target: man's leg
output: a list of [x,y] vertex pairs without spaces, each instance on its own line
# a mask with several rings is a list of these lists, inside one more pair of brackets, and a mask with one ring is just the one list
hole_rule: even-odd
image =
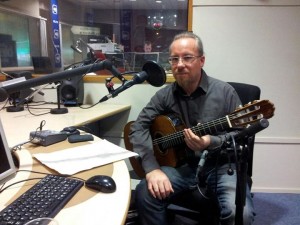
[[[168,205],[168,198],[164,200],[160,200],[152,197],[152,196],[148,190],[147,183],[144,178],[136,187],[136,204],[139,215],[141,225],[167,225],[168,223],[166,209]],[[185,165],[179,168],[163,167],[161,168],[166,174],[169,178],[172,184],[173,189],[175,194],[181,191],[189,189],[189,187],[195,185],[196,181],[195,176],[195,172],[189,166]]]
[[[209,186],[214,192],[216,189],[216,193],[220,208],[220,217],[221,215],[220,221],[222,225],[234,225],[235,223],[236,203],[235,205],[236,193],[236,170],[233,175],[228,175],[227,170],[228,172],[228,163],[218,168],[217,176],[214,168],[209,173],[207,180]],[[244,222],[243,220],[244,225],[250,225],[253,223],[255,214],[254,211],[253,203],[249,187],[250,186],[246,185],[246,194],[245,205],[243,209],[243,214]],[[215,185],[217,180],[217,186]]]

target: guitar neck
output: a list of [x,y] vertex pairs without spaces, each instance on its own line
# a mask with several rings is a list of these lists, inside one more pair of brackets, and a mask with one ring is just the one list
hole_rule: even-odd
[[[199,136],[203,136],[209,134],[214,134],[220,131],[224,131],[230,127],[229,121],[227,116],[223,117],[213,121],[212,121],[197,125],[193,127],[191,127],[191,129],[195,134]],[[179,145],[184,143],[184,139],[183,130],[158,138],[153,141],[153,144],[157,144],[161,145],[161,147],[165,149]]]
[[201,124],[195,126],[190,129],[197,135],[200,136],[208,135],[209,133],[210,135],[215,134],[218,132],[223,131],[229,128],[230,127],[227,116],[226,116],[222,118],[221,118]]

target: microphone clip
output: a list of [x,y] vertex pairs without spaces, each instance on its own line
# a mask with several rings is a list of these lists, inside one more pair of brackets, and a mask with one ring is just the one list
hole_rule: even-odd
[[105,79],[105,83],[106,81],[105,85],[110,95],[111,94],[115,91],[114,85],[113,78],[117,77],[122,83],[121,85],[122,87],[127,80],[123,77],[123,76],[119,74],[118,76],[113,76]]
[[108,78],[105,79],[106,83],[105,85],[108,90],[109,94],[110,94],[115,90],[113,86],[114,86],[114,83],[112,81],[112,77]]

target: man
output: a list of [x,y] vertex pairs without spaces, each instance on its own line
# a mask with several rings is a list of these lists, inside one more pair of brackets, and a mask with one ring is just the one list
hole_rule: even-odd
[[[203,69],[205,58],[202,43],[199,37],[192,33],[188,32],[184,32],[175,36],[169,48],[171,69],[176,82],[173,83],[159,90],[141,112],[138,117],[131,127],[130,140],[133,145],[134,151],[138,153],[141,158],[142,165],[146,174],[145,178],[139,183],[136,189],[136,202],[141,224],[163,225],[168,224],[166,214],[166,210],[169,200],[173,196],[198,184],[197,173],[198,163],[201,155],[204,150],[211,151],[220,147],[224,143],[225,135],[221,134],[215,136],[209,135],[205,135],[200,137],[195,134],[188,128],[198,124],[221,118],[233,112],[240,104],[240,100],[234,89],[227,83],[208,76]],[[187,128],[183,130],[184,139],[187,149],[187,163],[179,167],[175,168],[166,166],[162,167],[159,165],[153,153],[152,139],[149,131],[152,121],[159,115],[168,114],[175,113],[181,116],[184,121]],[[217,160],[212,155],[206,162],[202,171],[206,184],[211,190],[215,191],[220,208],[220,224],[232,225],[235,224],[235,203],[236,173],[229,175],[228,172],[229,164],[223,160]],[[244,208],[244,225],[252,224],[254,213],[252,200],[250,194],[249,188],[247,186],[246,200],[246,204]]]
[[152,52],[152,43],[149,41],[145,41],[144,46],[144,52],[148,53]]

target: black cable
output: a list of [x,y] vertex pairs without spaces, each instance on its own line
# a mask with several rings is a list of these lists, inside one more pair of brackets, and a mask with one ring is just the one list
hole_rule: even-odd
[[36,136],[38,131],[42,131],[43,127],[45,126],[46,122],[45,120],[42,120],[40,123],[39,127],[37,127],[35,132],[33,136],[30,138],[30,142],[35,139]]
[[19,183],[20,183],[32,180],[42,179],[43,177],[39,178],[32,178],[18,181],[11,184],[0,190],[0,194],[1,193],[7,189],[8,188]]
[[0,111],[6,108],[7,103],[8,105],[9,99],[10,98],[7,98],[3,106],[0,110]]
[[98,102],[96,102],[96,103],[92,105],[87,107],[79,106],[79,108],[84,109],[89,109],[97,105],[98,104],[100,103]]
[[[241,185],[239,181],[238,183],[240,176],[240,167],[238,162],[239,160],[238,161],[238,156],[236,144],[234,136],[231,133],[230,136],[232,141],[234,153],[235,160],[236,170],[237,183],[237,187],[240,191],[241,189]],[[238,193],[240,194],[239,199],[242,199],[242,194],[243,196],[242,192]],[[237,202],[237,198],[236,196],[236,200]]]
[[[29,106],[27,102],[27,107],[28,111],[31,115],[38,116],[47,115],[45,114],[50,114],[50,111],[43,113],[37,114],[33,113],[30,109],[33,109],[30,107]],[[40,108],[38,109],[42,109],[44,108]],[[50,107],[49,109],[51,109]]]
[[[88,71],[84,74],[83,73],[82,78],[83,80],[84,76],[88,75],[86,74],[90,72],[95,64],[101,60],[97,59],[96,59],[92,65],[92,67],[90,67]],[[92,108],[98,104],[100,103],[98,102],[96,102],[96,103],[92,105],[87,107],[82,107],[84,106],[79,105],[79,108],[84,109],[88,109]]]
[[36,171],[28,170],[18,170],[18,172],[25,172],[34,173],[46,175],[53,175],[63,177],[73,178],[84,181],[85,183],[85,180],[79,177],[77,177],[70,175],[65,175],[61,174],[57,175],[58,174],[53,174],[49,173]]
[[234,153],[235,161],[236,166],[237,176],[239,175],[238,166],[238,160],[237,149],[235,139],[233,135],[233,134],[230,133],[230,137],[232,141]]
[[[31,178],[18,181],[13,183],[9,185],[4,188],[2,187],[5,185],[4,183],[0,189],[0,193],[1,193],[10,187],[19,183],[25,182],[27,181],[40,179],[40,180],[44,178],[45,177],[39,177],[35,178]],[[54,175],[50,173],[41,172],[28,170],[18,170],[18,172],[25,172],[41,174],[46,175]],[[75,177],[70,175],[56,175],[54,176],[57,176],[71,178],[77,179],[82,181],[84,182],[87,181],[79,177]]]

